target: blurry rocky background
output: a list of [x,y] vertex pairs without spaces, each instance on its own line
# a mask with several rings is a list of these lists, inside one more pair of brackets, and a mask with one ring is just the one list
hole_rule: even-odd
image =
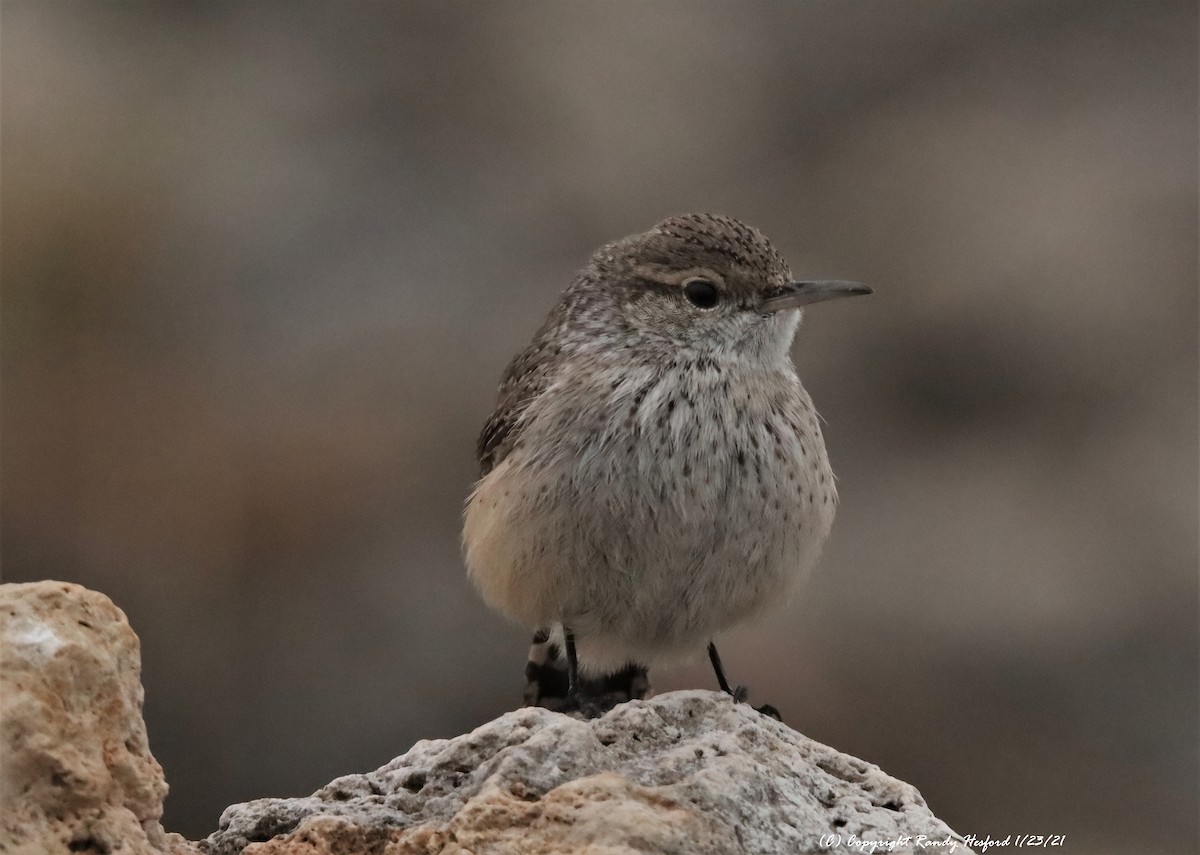
[[[823,414],[843,501],[834,536],[814,580],[783,615],[732,635],[722,649],[729,670],[801,731],[917,785],[940,817],[962,834],[1065,834],[1071,853],[1192,852],[1197,844],[1197,14],[1187,2],[423,3],[9,3],[2,5],[3,568],[6,581],[63,578],[110,594],[142,636],[149,740],[172,785],[163,825],[194,838],[209,833],[229,802],[310,792],[337,775],[376,768],[423,737],[457,735],[517,704],[528,634],[490,613],[468,587],[458,549],[460,509],[476,473],[472,447],[502,370],[592,248],[684,210],[729,212],[763,228],[801,273],[871,282],[875,297],[811,309],[793,353]],[[706,665],[657,674],[658,689],[713,685]]]

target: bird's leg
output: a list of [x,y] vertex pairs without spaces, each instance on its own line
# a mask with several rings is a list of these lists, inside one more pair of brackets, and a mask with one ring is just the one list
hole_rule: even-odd
[[[731,687],[726,677],[720,657],[714,642],[710,641],[708,645],[708,652],[720,689],[731,696],[736,703],[746,702],[748,695],[748,689],[744,686],[740,685],[735,688]],[[765,704],[754,709],[759,712],[781,721],[781,717],[778,711],[773,705]]]
[[561,710],[565,712],[578,711],[587,719],[598,718],[604,711],[597,698],[583,694],[581,686],[574,633],[569,627],[563,625],[565,651],[567,662],[567,675],[568,685],[566,701]]
[[577,700],[579,695],[578,663],[573,630],[563,625],[567,664],[568,688],[567,698]]
[[[539,706],[561,712],[583,711],[589,715],[592,709],[606,711],[627,700],[642,699],[651,693],[646,667],[632,663],[612,673],[590,678],[581,674],[574,650],[574,633],[565,627],[563,642],[551,641],[551,630],[543,627],[534,632],[525,669],[524,705]],[[566,645],[570,634],[570,648]]]
[[745,686],[738,686],[735,690],[731,687],[726,677],[720,657],[714,642],[710,641],[707,650],[721,691],[731,695],[737,703],[745,701],[748,695],[748,691]]

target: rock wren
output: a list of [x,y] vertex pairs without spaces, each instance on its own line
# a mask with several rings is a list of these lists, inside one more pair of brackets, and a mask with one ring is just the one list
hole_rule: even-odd
[[576,276],[527,348],[515,357],[502,378],[496,410],[483,428],[477,449],[483,475],[465,506],[464,547],[469,575],[489,605],[535,630],[535,650],[552,638],[564,648],[567,707],[596,709],[587,696],[611,686],[604,679],[644,677],[646,667],[696,654],[706,646],[721,688],[740,700],[746,692],[729,688],[713,640],[716,634],[784,602],[789,592],[813,568],[834,517],[837,495],[816,412],[794,369],[789,350],[805,304],[871,292],[864,284],[840,281],[796,281],[784,259],[759,231],[731,217],[697,214],[668,218],[647,232],[606,245]]

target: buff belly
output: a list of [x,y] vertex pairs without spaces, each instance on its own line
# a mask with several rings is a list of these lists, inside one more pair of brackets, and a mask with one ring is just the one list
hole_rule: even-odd
[[562,622],[575,631],[582,669],[592,672],[613,670],[631,661],[647,665],[701,654],[712,636],[771,607],[779,607],[815,563],[833,518],[837,498],[820,438],[792,435],[781,425],[782,442],[772,444],[769,430],[738,454],[741,443],[720,443],[723,453],[696,442],[694,452],[677,458],[648,446],[644,453],[624,455],[578,453],[565,459],[549,460],[514,453],[479,483],[466,508],[464,539],[469,574],[489,604],[532,629]]

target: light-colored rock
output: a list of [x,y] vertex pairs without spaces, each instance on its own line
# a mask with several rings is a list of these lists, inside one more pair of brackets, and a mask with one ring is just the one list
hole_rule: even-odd
[[219,828],[203,845],[212,855],[432,855],[509,855],[659,853],[801,853],[866,851],[923,852],[948,852],[951,846],[921,846],[933,840],[954,843],[956,853],[970,852],[960,838],[930,812],[917,790],[867,763],[819,744],[719,693],[688,690],[622,705],[590,723],[537,708],[519,709],[456,739],[419,742],[407,753],[372,773],[341,777],[308,798],[258,800],[226,809]]
[[[931,813],[916,789],[861,761],[819,744],[719,693],[679,692],[622,705],[596,721],[585,721],[534,707],[511,712],[462,737],[422,742],[376,772],[339,778],[308,798],[260,800],[227,808],[218,831],[197,847],[159,825],[166,788],[161,768],[149,752],[141,708],[139,643],[122,612],[105,596],[74,585],[52,582],[0,586],[0,732],[4,759],[0,772],[0,854],[53,855],[74,852],[141,855],[369,855],[513,855],[661,853],[810,853],[833,851],[968,852],[962,841]],[[930,848],[929,840],[955,844]]]
[[105,596],[78,586],[59,582],[0,585],[0,799],[0,851],[8,855],[56,855],[60,853],[182,853],[196,850],[176,835],[165,835],[160,822],[167,787],[162,770],[149,751],[142,711],[139,641],[122,612]]

